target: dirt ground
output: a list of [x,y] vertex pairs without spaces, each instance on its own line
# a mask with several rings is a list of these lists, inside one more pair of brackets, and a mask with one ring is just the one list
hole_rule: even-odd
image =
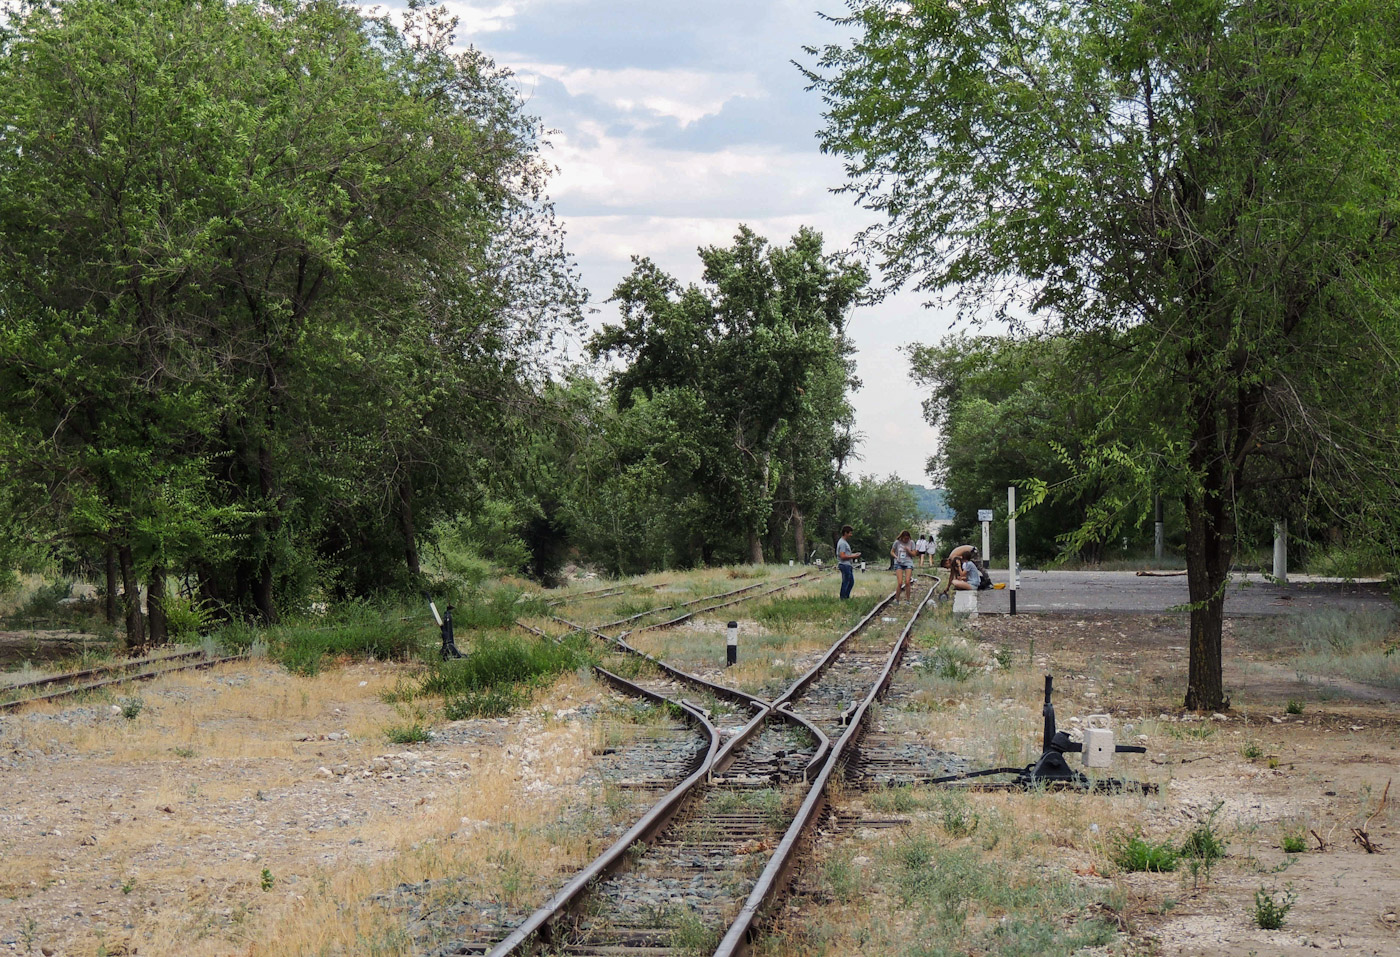
[[[436,724],[433,741],[389,745],[388,730],[418,718],[380,698],[405,676],[403,667],[347,663],[312,679],[293,676],[270,664],[256,662],[164,679],[109,699],[43,706],[0,717],[0,954],[260,954],[406,952],[410,945],[370,918],[370,901],[395,885],[473,867],[489,873],[501,896],[529,900],[588,850],[565,848],[522,883],[503,847],[531,827],[547,828],[581,793],[602,689],[571,676],[511,718]],[[1107,712],[1128,743],[1145,742],[1149,754],[1121,758],[1116,772],[1161,782],[1162,798],[1143,804],[1138,826],[1151,838],[1178,837],[1214,807],[1229,853],[1208,875],[1099,873],[1085,866],[1085,881],[1117,882],[1128,898],[1123,912],[1131,952],[1170,955],[1304,954],[1318,949],[1365,955],[1400,954],[1400,844],[1396,833],[1400,783],[1382,807],[1382,795],[1396,773],[1400,695],[1390,688],[1299,672],[1273,624],[1241,618],[1227,623],[1224,669],[1233,707],[1219,716],[1182,713],[1186,631],[1179,615],[982,615],[965,627],[973,639],[1010,652],[1032,688],[1039,673],[1055,674],[1060,716]],[[1259,931],[1252,918],[1259,890],[1294,901],[1282,930]],[[1308,851],[1285,855],[1279,843],[1286,834],[1305,834]],[[328,925],[358,921],[364,926],[336,937]],[[1377,853],[1366,853],[1351,828],[1364,829]],[[1023,702],[1038,721],[1039,699]]]
[[[1202,881],[1178,873],[1117,875],[1133,898],[1127,913],[1133,934],[1143,946],[1163,955],[1289,955],[1324,950],[1360,955],[1400,954],[1400,845],[1397,841],[1399,781],[1382,807],[1383,795],[1400,768],[1400,692],[1297,672],[1286,663],[1290,648],[1277,646],[1277,619],[1228,620],[1224,644],[1224,681],[1233,703],[1229,712],[1198,716],[1178,708],[1185,681],[1186,624],[1180,616],[980,616],[970,627],[993,645],[1033,654],[1041,670],[1055,674],[1059,714],[1112,713],[1115,725],[1145,731],[1149,755],[1120,757],[1119,774],[1144,769],[1143,777],[1162,780],[1164,800],[1140,822],[1150,839],[1180,836],[1219,803],[1218,824],[1229,845],[1227,857]],[[1281,901],[1291,894],[1294,901],[1281,930],[1259,930],[1253,919],[1259,889]],[[1284,834],[1304,835],[1308,850],[1286,855],[1279,847]],[[1353,838],[1352,827],[1364,829],[1377,853],[1369,853]],[[1290,701],[1302,714],[1288,714]]]

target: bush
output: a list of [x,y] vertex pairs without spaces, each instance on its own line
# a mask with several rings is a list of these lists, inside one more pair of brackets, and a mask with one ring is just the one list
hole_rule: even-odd
[[73,583],[66,578],[42,584],[15,610],[13,617],[20,620],[51,619],[58,616],[61,602],[69,596]]
[[847,620],[856,610],[851,602],[842,602],[837,594],[823,594],[774,600],[757,608],[754,613],[755,618],[766,625],[779,627],[801,622]]
[[1121,839],[1111,855],[1112,861],[1122,870],[1130,872],[1149,872],[1158,873],[1175,871],[1178,865],[1179,857],[1177,850],[1168,843],[1156,843],[1145,840],[1139,833],[1129,838]]
[[1227,846],[1226,841],[1217,834],[1216,820],[1223,806],[1223,801],[1215,804],[1211,809],[1198,819],[1196,824],[1183,841],[1180,850],[1180,856],[1212,863],[1224,857]]
[[507,715],[528,701],[528,696],[521,690],[510,686],[502,688],[491,688],[479,691],[471,691],[455,695],[447,699],[444,708],[446,718],[453,721],[471,718],[496,717]]
[[1255,895],[1254,920],[1259,929],[1274,930],[1281,928],[1288,913],[1296,900],[1296,896],[1292,893],[1291,886],[1281,893],[1271,892],[1261,886]]
[[307,676],[318,674],[326,656],[343,656],[370,658],[380,660],[405,660],[415,657],[423,638],[423,626],[418,623],[389,620],[361,620],[329,625],[298,625],[275,628],[267,634],[272,656],[291,672]]
[[206,601],[199,601],[179,595],[167,595],[164,602],[169,637],[176,641],[185,641],[198,638],[209,629],[214,619],[212,604]]
[[533,682],[538,679],[574,670],[591,660],[586,653],[587,639],[577,637],[558,644],[547,640],[506,635],[482,638],[473,645],[464,658],[434,664],[421,683],[420,692],[450,698],[482,692],[498,686]]

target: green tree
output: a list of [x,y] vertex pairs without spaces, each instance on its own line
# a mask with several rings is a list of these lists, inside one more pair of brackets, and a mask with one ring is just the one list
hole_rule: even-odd
[[[847,157],[851,192],[886,219],[867,235],[894,279],[958,298],[969,315],[998,315],[1016,325],[1035,312],[1072,334],[1095,334],[1128,360],[1096,451],[1079,462],[1082,473],[1113,486],[1132,480],[1145,507],[1149,487],[1177,495],[1185,508],[1191,613],[1187,707],[1225,707],[1220,651],[1224,596],[1239,524],[1235,504],[1254,482],[1288,480],[1321,494],[1361,474],[1378,500],[1397,501],[1395,397],[1377,394],[1377,381],[1395,381],[1397,234],[1397,30],[1400,8],[1379,0],[1178,0],[1164,3],[979,0],[960,4],[853,0],[851,44],[826,48],[810,77],[828,105],[824,147]],[[1137,420],[1124,441],[1113,439],[1114,420]],[[1269,463],[1309,462],[1304,475]]]
[[[833,384],[846,385],[848,345],[844,341],[845,318],[868,281],[863,268],[823,253],[821,235],[803,227],[786,247],[773,247],[746,227],[740,227],[733,246],[701,248],[704,285],[685,288],[646,259],[636,260],[633,272],[613,292],[622,312],[622,323],[606,325],[590,342],[594,357],[611,356],[625,364],[609,378],[620,408],[627,409],[642,396],[652,400],[668,392],[667,405],[691,408],[681,425],[704,451],[693,473],[707,512],[702,525],[710,542],[736,527],[744,533],[749,561],[763,561],[763,539],[783,477],[780,453],[786,433],[806,416],[844,416],[839,395],[832,396]],[[837,442],[821,440],[822,454],[838,454]]]
[[[73,0],[9,4],[0,51],[0,405],[24,438],[6,472],[41,487],[72,533],[116,550],[129,596],[143,574],[155,594],[175,564],[196,570],[206,596],[275,621],[279,594],[293,595],[314,581],[359,591],[390,579],[390,559],[414,574],[421,531],[470,500],[472,484],[507,471],[511,415],[553,330],[577,318],[580,299],[542,190],[548,167],[538,157],[535,122],[523,114],[506,74],[477,52],[452,53],[453,22],[442,9],[412,2],[402,27],[339,2]],[[140,618],[128,609],[128,635],[140,639]]]

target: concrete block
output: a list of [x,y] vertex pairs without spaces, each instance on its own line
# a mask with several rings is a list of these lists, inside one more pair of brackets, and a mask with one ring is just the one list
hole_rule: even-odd
[[953,594],[953,614],[958,615],[966,615],[970,617],[977,617],[977,592],[955,590]]

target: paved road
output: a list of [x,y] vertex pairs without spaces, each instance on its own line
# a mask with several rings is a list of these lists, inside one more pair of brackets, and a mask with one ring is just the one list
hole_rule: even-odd
[[[1160,613],[1189,602],[1186,577],[1141,577],[1132,572],[1052,571],[1022,571],[1017,594],[1017,613],[1129,612],[1134,613]],[[1383,585],[1374,583],[1350,584],[1333,580],[1299,581],[1284,585],[1271,584],[1258,575],[1237,577],[1228,588],[1225,615],[1281,615],[1328,608],[1348,610],[1396,608]],[[978,611],[984,613],[1008,613],[1010,590],[991,590],[978,593]],[[1007,581],[1005,570],[992,569],[993,581]]]

